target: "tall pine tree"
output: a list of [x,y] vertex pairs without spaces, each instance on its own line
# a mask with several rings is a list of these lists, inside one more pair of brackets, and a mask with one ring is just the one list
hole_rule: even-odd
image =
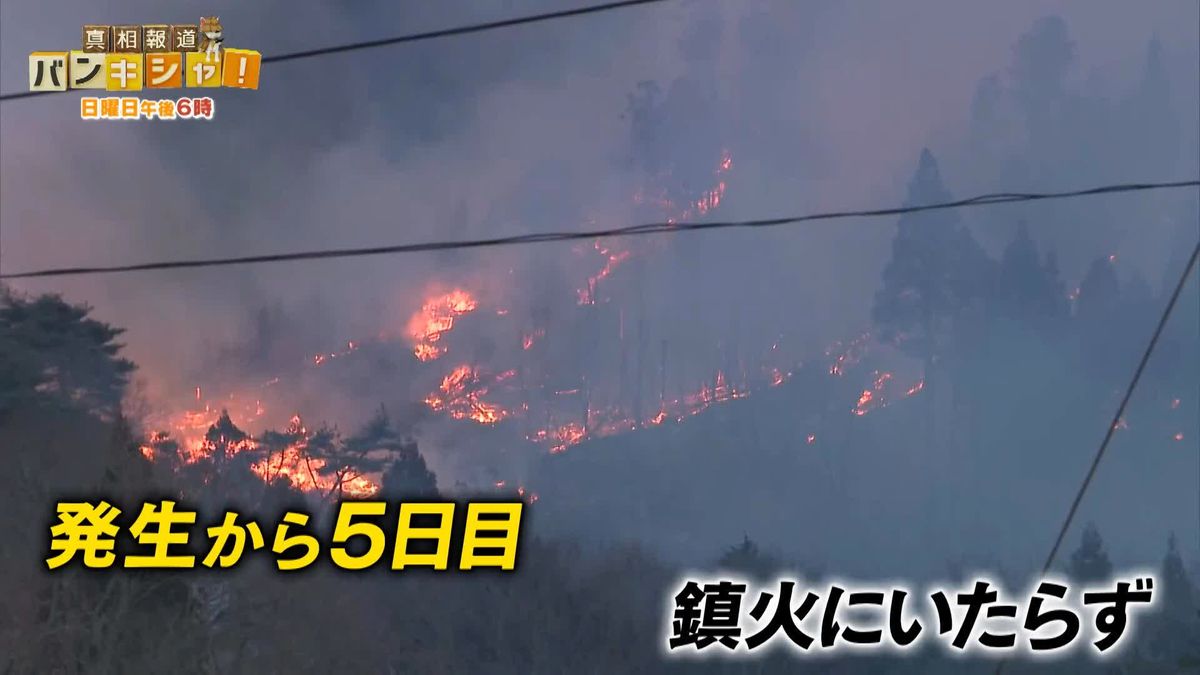
[[1081,584],[1090,584],[1109,581],[1112,575],[1112,565],[1104,548],[1103,541],[1094,523],[1089,523],[1085,528],[1082,535],[1080,546],[1072,553],[1068,567],[1068,572],[1072,581]]
[[432,498],[438,495],[436,477],[428,468],[413,439],[404,437],[394,427],[382,405],[360,432],[348,440],[346,445],[358,456],[370,458],[372,469],[382,468],[380,496],[387,499]]
[[[972,304],[984,297],[990,274],[991,262],[960,219],[956,211],[948,209],[904,214],[899,220],[892,246],[892,255],[883,272],[883,284],[875,296],[872,317],[883,339],[898,342],[902,350],[925,361],[928,368],[937,356],[954,347],[958,321]],[[916,171],[909,185],[906,205],[911,206],[947,201],[952,198],[943,183],[937,163],[928,149],[922,151]]]
[[1066,310],[1065,298],[1057,267],[1057,257],[1048,253],[1043,264],[1039,259],[1038,251],[1026,224],[1023,220],[1019,224],[1013,240],[1006,247],[1000,263],[994,300],[998,310],[1002,315],[1044,327],[1048,321],[1062,317]]
[[55,294],[29,298],[21,297],[4,288],[0,288],[0,376],[0,411],[21,401],[49,401],[112,417],[117,415],[134,363],[119,356],[122,345],[115,341],[124,331],[90,317],[91,308],[84,305],[71,305]]
[[1109,258],[1098,258],[1091,263],[1080,286],[1078,298],[1076,302],[1076,314],[1081,320],[1091,323],[1103,323],[1113,320],[1113,313],[1117,310],[1120,293],[1120,286],[1114,265]]
[[1163,613],[1192,621],[1197,620],[1196,590],[1187,572],[1180,554],[1175,534],[1171,533],[1168,539],[1168,549],[1163,562],[1161,576],[1164,601]]

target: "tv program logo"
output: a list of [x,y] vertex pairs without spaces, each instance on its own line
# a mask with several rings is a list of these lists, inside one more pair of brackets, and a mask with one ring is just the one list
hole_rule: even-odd
[[[150,90],[224,88],[257,90],[259,85],[262,57],[258,51],[224,47],[224,32],[219,17],[201,17],[199,24],[83,25],[81,50],[31,52],[29,59],[29,91],[101,90],[126,94]],[[214,106],[211,97],[189,97],[157,100],[128,96],[95,97],[87,95],[81,99],[81,119],[211,119]]]

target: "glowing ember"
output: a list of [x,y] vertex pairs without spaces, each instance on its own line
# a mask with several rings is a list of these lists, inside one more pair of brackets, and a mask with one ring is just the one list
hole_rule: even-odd
[[726,149],[722,154],[716,170],[717,182],[712,188],[702,193],[700,197],[692,202],[684,209],[667,220],[668,224],[682,221],[686,221],[699,216],[703,216],[715,209],[720,205],[724,197],[726,189],[726,182],[720,177],[732,168],[732,156]]
[[537,340],[543,338],[545,335],[545,329],[538,329],[523,336],[522,341],[522,348],[526,351],[530,350],[534,345]]
[[868,348],[871,336],[869,332],[865,332],[854,338],[844,345],[841,341],[836,342],[826,350],[826,355],[835,358],[829,369],[830,375],[839,376],[844,375],[847,367],[857,364],[865,354]]
[[[856,416],[862,416],[873,410],[885,407],[891,403],[887,397],[889,390],[894,391],[892,385],[894,378],[892,373],[875,371],[874,378],[870,389],[864,389],[852,411]],[[924,378],[917,382],[903,391],[902,397],[906,398],[914,395],[922,391],[924,387]]]
[[570,423],[555,430],[553,434],[553,439],[555,443],[549,451],[553,454],[563,452],[571,445],[581,442],[585,437],[585,431],[581,424],[575,423]]
[[457,290],[428,299],[419,311],[410,318],[407,328],[408,335],[414,340],[413,353],[419,360],[428,361],[438,358],[446,353],[445,346],[437,344],[447,332],[453,329],[456,318],[473,311],[477,308],[477,302],[467,291]]
[[298,415],[292,417],[286,434],[297,439],[277,452],[273,451],[250,466],[251,470],[265,482],[270,483],[283,478],[299,491],[321,493],[330,495],[340,490],[341,495],[360,498],[370,496],[378,492],[378,486],[367,477],[351,473],[342,475],[339,487],[338,476],[326,471],[328,465],[324,459],[310,456],[309,445],[312,436]]
[[[265,449],[260,441],[241,432],[241,428],[258,424],[265,413],[261,400],[255,399],[253,404],[239,404],[237,395],[230,394],[225,402],[230,405],[222,407],[206,404],[200,409],[183,411],[163,418],[150,418],[149,423],[163,425],[167,430],[152,433],[139,450],[143,456],[152,461],[161,459],[160,452],[173,446],[175,459],[184,464],[194,464],[203,460],[226,460],[244,453],[261,454]],[[284,477],[296,488],[306,492],[329,493],[337,488],[337,477],[322,473],[326,462],[307,454],[305,445],[309,433],[298,416],[293,416],[287,433],[298,438],[295,444],[253,462],[250,466],[251,471],[266,483]],[[374,494],[378,487],[365,476],[343,475],[341,493],[358,497]]]
[[345,350],[338,352],[333,352],[325,354],[318,354],[313,356],[313,363],[316,367],[324,364],[331,360],[351,354],[357,349],[356,343],[352,341],[349,341]]
[[[722,370],[718,371],[713,382],[702,384],[697,392],[676,399],[661,401],[659,410],[653,417],[640,422],[615,408],[605,409],[589,409],[586,428],[577,421],[541,429],[527,436],[531,442],[549,445],[551,454],[561,453],[570,447],[590,438],[600,438],[661,425],[669,419],[681,422],[691,416],[699,414],[712,405],[745,398],[750,393],[748,388],[731,384]],[[569,395],[577,394],[579,390],[556,391],[556,394]]]
[[[489,425],[497,423],[508,416],[508,412],[499,406],[485,402],[481,398],[488,393],[488,386],[483,383],[483,378],[477,370],[468,364],[462,364],[444,377],[439,390],[431,394],[425,399],[425,403],[435,412],[446,412],[454,419],[469,419],[480,424]],[[501,382],[515,375],[515,371],[509,370],[492,379],[493,383]]]
[[816,439],[816,438],[815,434],[808,434],[806,438],[806,440],[807,444],[811,445],[815,443]]
[[1183,433],[1182,432],[1178,432],[1172,437],[1176,441],[1183,441],[1185,437]]
[[[225,400],[214,403],[204,403],[200,407],[163,415],[150,415],[146,421],[148,427],[157,431],[150,438],[150,443],[170,439],[178,444],[180,459],[186,463],[193,463],[210,455],[212,449],[206,442],[206,434],[218,421],[223,413],[229,414],[232,422],[239,427],[250,426],[260,421],[265,413],[261,400],[255,398],[251,403],[246,397],[230,394]],[[195,387],[196,395],[201,395],[201,388]],[[147,450],[143,446],[142,454],[147,456]]]
[[611,249],[604,247],[598,239],[594,244],[594,249],[601,255],[605,257],[606,262],[600,271],[588,278],[587,286],[577,290],[578,304],[596,304],[596,289],[599,282],[610,276],[617,267],[631,256],[632,252],[628,250],[613,252]]
[[[723,150],[714,172],[715,182],[711,188],[702,192],[699,197],[689,202],[682,209],[662,190],[651,196],[644,190],[638,190],[633,196],[633,203],[638,204],[650,204],[667,214],[665,218],[666,223],[673,224],[707,214],[720,206],[728,186],[723,176],[732,169],[732,156],[728,150]],[[617,267],[632,255],[632,250],[613,251],[598,240],[594,243],[594,249],[605,258],[605,263],[599,272],[589,277],[586,286],[577,290],[578,304],[588,305],[597,303],[597,287],[600,282],[610,276]]]
[[882,394],[885,387],[893,376],[890,372],[879,373],[877,370],[871,389],[867,389],[862,392],[856,406],[853,410],[854,414],[861,416],[866,414],[876,407],[882,407]]

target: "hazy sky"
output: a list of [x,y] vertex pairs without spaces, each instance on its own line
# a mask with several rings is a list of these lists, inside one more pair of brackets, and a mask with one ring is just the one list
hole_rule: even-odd
[[[1107,2],[717,2],[681,0],[605,15],[265,67],[258,92],[216,91],[217,117],[213,122],[82,122],[72,94],[5,103],[0,110],[0,235],[4,270],[454,238],[622,223],[632,217],[628,197],[639,178],[626,161],[631,152],[626,97],[640,81],[655,80],[665,92],[678,77],[714,84],[714,108],[671,119],[664,142],[673,149],[707,144],[732,150],[735,168],[722,217],[750,218],[828,208],[894,204],[900,200],[921,148],[929,145],[943,161],[943,173],[955,193],[987,191],[1006,173],[975,156],[968,143],[973,103],[982,77],[1009,78],[1017,42],[1042,16],[1062,16],[1074,48],[1066,77],[1071,91],[1103,101],[1118,101],[1138,86],[1151,38],[1162,40],[1182,154],[1167,178],[1196,173],[1199,6],[1192,0],[1141,3]],[[447,258],[407,257],[61,280],[17,285],[28,290],[58,290],[96,306],[101,316],[127,328],[131,354],[161,379],[172,381],[197,349],[235,338],[255,309],[268,303],[320,309],[319,325],[340,336],[406,318],[424,285],[490,276],[493,287],[512,267],[550,261],[572,273],[562,246],[488,252]],[[75,48],[84,23],[196,22],[202,13],[221,16],[228,46],[260,49],[266,55],[535,11],[561,3],[507,1],[450,3],[274,2],[253,3],[63,2],[8,2],[0,6],[0,91],[24,91],[28,51]],[[786,285],[796,311],[839,328],[863,322],[893,230],[885,220],[741,237],[737,255],[750,259],[763,249],[793,270],[766,286]],[[1169,238],[1160,232],[1127,244],[1150,278]],[[1071,277],[1112,242],[1090,242],[1065,264]],[[1068,179],[1047,189],[1079,187]]]

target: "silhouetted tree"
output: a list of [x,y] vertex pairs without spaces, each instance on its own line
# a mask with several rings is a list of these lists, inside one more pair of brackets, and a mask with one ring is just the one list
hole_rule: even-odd
[[332,492],[336,492],[340,498],[345,482],[369,473],[376,473],[384,470],[393,456],[400,453],[403,445],[391,425],[385,409],[381,406],[375,414],[358,433],[346,439],[345,442],[331,448],[330,452],[320,456],[325,462],[325,471],[333,473],[334,483]]
[[123,345],[114,341],[124,331],[89,317],[92,308],[82,305],[71,305],[55,295],[43,295],[28,299],[16,295],[7,289],[0,289],[0,373],[0,410],[21,400],[52,400],[89,411],[116,417],[134,364],[118,355]]
[[1121,144],[1130,171],[1144,174],[1162,171],[1169,173],[1175,169],[1180,153],[1179,123],[1172,102],[1170,78],[1163,57],[1162,42],[1155,36],[1149,42],[1146,49],[1146,59],[1140,82],[1124,106],[1124,128],[1131,130]]
[[392,425],[385,409],[381,406],[379,410],[356,437],[347,443],[359,448],[365,448],[377,454],[380,465],[385,467],[381,479],[380,493],[384,498],[399,499],[418,497],[429,498],[438,495],[436,476],[428,468],[413,439],[401,436]]
[[1040,262],[1037,247],[1029,233],[1026,223],[1022,221],[1019,225],[1013,239],[1006,248],[1000,262],[994,299],[1000,312],[1010,318],[1019,319],[1043,326],[1050,320],[1062,317],[1066,310],[1066,300],[1061,281],[1058,277],[1057,258],[1052,254],[1047,254],[1045,263]]
[[[1128,330],[1123,330],[1133,318],[1122,315],[1123,306],[1119,281],[1112,261],[1108,258],[1099,258],[1093,261],[1079,287],[1078,297],[1075,302],[1075,329],[1079,337],[1079,354],[1085,361],[1087,372],[1103,380],[1109,380],[1125,376],[1128,358],[1138,348],[1129,346],[1130,335]],[[1145,337],[1137,334],[1136,339],[1141,340]]]
[[772,556],[763,552],[756,543],[751,540],[748,535],[744,535],[743,541],[736,545],[726,548],[717,562],[719,569],[743,573],[754,579],[764,579],[779,572],[779,562]]
[[218,463],[226,462],[246,447],[249,436],[233,423],[227,411],[223,410],[219,418],[208,430],[205,435],[204,446],[205,451]]
[[320,445],[331,442],[333,430],[322,428],[311,434],[297,415],[283,431],[265,430],[258,437],[259,446],[266,460],[265,467],[265,476],[272,480],[289,472],[299,470],[308,474],[309,479],[313,484],[317,483],[318,475],[312,465],[309,450],[311,445]]
[[1066,80],[1075,59],[1075,47],[1069,36],[1066,22],[1059,16],[1049,16],[1037,20],[1030,29],[1020,37],[1014,49],[1014,61],[1011,71],[1012,87],[1015,100],[1024,116],[1030,143],[1034,147],[1043,142],[1053,142],[1065,115]]
[[1048,250],[1045,256],[1044,268],[1047,282],[1052,294],[1058,301],[1058,312],[1065,315],[1069,309],[1068,305],[1065,300],[1067,296],[1058,261],[1057,253],[1053,250]]
[[[899,340],[900,349],[925,360],[928,369],[936,356],[953,345],[956,322],[969,306],[983,298],[991,263],[953,209],[905,214],[900,218],[892,247],[892,255],[883,272],[883,284],[875,296],[872,316],[884,340]],[[922,151],[915,174],[909,185],[906,205],[919,205],[950,200],[950,194],[944,186],[936,161],[927,149]]]
[[1194,585],[1188,575],[1178,549],[1176,536],[1172,532],[1168,539],[1168,549],[1162,565],[1161,580],[1161,590],[1164,600],[1163,613],[1173,616],[1193,620],[1198,619]]
[[661,194],[647,195],[653,203],[665,199],[680,204],[700,196],[701,192],[711,188],[712,173],[721,157],[721,149],[719,140],[711,140],[718,124],[714,117],[715,93],[711,84],[692,77],[681,77],[672,81],[665,91],[654,81],[639,82],[633,93],[629,94],[625,115],[630,119],[630,164],[646,174],[653,190],[661,190]]
[[1168,548],[1155,587],[1157,610],[1146,627],[1148,638],[1143,641],[1150,646],[1149,651],[1156,661],[1174,666],[1200,666],[1200,616],[1195,599],[1195,588],[1185,568],[1178,549],[1175,534],[1171,533],[1168,539]]
[[[1172,231],[1167,263],[1164,266],[1160,287],[1162,291],[1168,293],[1174,290],[1179,278],[1186,267],[1188,260],[1197,240],[1197,223],[1200,223],[1200,197],[1194,197],[1185,201],[1171,220]],[[1200,144],[1193,149],[1200,155]]]
[[1082,320],[1090,322],[1097,321],[1111,321],[1119,301],[1120,289],[1118,278],[1111,260],[1107,258],[1098,258],[1091,263],[1079,288],[1079,296],[1076,302],[1076,315]]
[[1094,524],[1090,523],[1084,529],[1080,545],[1072,554],[1068,567],[1068,572],[1072,581],[1078,584],[1085,584],[1108,581],[1112,574],[1112,565],[1104,548],[1102,539]]

